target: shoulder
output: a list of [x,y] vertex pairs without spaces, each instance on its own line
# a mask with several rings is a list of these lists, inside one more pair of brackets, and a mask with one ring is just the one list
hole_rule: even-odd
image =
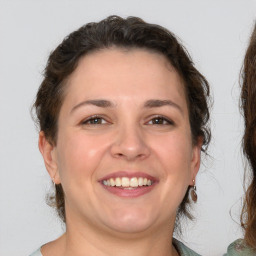
[[245,244],[244,240],[240,239],[239,239],[235,241],[228,246],[227,253],[223,256],[252,256],[256,254],[256,252],[254,251]]
[[40,249],[42,248],[40,248],[33,253],[28,256],[42,256]]
[[175,239],[173,239],[173,243],[177,250],[181,256],[200,256],[199,254],[190,249],[181,242]]

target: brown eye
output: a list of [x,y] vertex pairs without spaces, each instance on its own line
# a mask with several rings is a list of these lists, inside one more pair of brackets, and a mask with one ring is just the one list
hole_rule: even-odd
[[148,124],[155,125],[173,125],[174,123],[170,120],[169,120],[166,118],[160,116],[158,117],[152,118],[148,123]]
[[162,118],[154,118],[153,120],[152,118],[152,123],[155,124],[164,124],[164,121],[166,121]]

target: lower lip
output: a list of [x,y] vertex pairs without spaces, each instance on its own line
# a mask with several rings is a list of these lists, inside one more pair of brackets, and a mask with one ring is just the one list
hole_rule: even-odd
[[133,198],[141,196],[148,193],[155,187],[156,183],[151,184],[153,185],[147,186],[137,187],[132,189],[128,189],[117,187],[105,186],[103,183],[102,185],[105,189],[111,193],[116,195],[120,197]]

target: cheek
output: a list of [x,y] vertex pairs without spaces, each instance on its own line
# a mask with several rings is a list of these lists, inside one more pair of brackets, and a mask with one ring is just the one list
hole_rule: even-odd
[[161,139],[154,143],[154,150],[157,155],[158,159],[160,159],[160,163],[164,166],[165,174],[167,176],[171,176],[176,179],[184,179],[189,178],[189,174],[191,165],[192,155],[192,146],[190,136],[184,136],[184,134],[176,133]]
[[158,170],[162,170],[161,175],[162,175],[161,179],[162,183],[161,188],[161,193],[158,197],[158,201],[161,202],[163,209],[163,213],[166,213],[166,218],[168,218],[170,213],[174,213],[179,206],[183,199],[189,185],[191,174],[190,176],[191,169],[192,149],[190,137],[183,134],[176,133],[172,135],[165,138],[161,138],[158,142],[154,144],[155,153],[158,160],[159,165],[157,166]]
[[65,134],[65,137],[60,136],[59,144],[58,159],[58,164],[60,173],[63,178],[67,175],[69,179],[73,179],[76,175],[78,179],[84,176],[92,175],[92,174],[97,167],[106,150],[107,146],[103,139],[98,137],[86,136],[82,133],[76,133],[78,134],[71,133],[73,134]]

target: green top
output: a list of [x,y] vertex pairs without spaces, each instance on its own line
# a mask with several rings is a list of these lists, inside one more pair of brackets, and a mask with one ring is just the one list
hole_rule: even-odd
[[[180,256],[201,256],[187,247],[181,242],[175,239],[173,239],[173,243],[178,252]],[[31,256],[43,256],[40,251],[40,247],[39,249],[30,255]]]
[[190,249],[181,242],[175,239],[173,239],[173,244],[178,252],[180,256],[200,256],[200,255]]
[[239,239],[230,244],[227,250],[227,253],[222,256],[251,256],[256,255],[256,251],[254,251],[246,245],[244,241],[241,239]]

